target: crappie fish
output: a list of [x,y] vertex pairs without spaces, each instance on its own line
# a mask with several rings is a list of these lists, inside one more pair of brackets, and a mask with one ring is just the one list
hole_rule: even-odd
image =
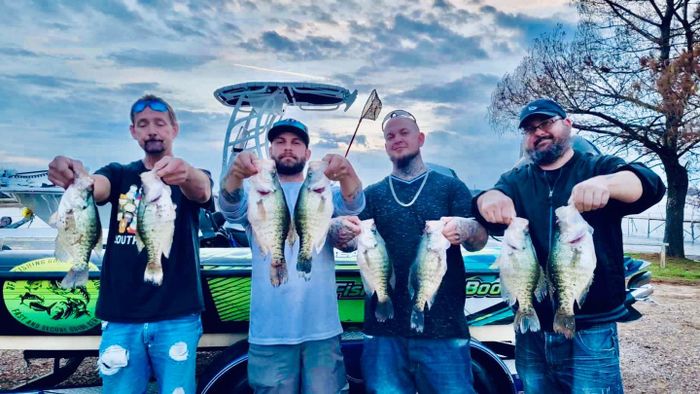
[[294,225],[296,233],[300,240],[299,253],[297,259],[297,270],[300,276],[309,281],[312,265],[312,254],[320,252],[325,244],[327,235],[334,209],[330,184],[330,180],[325,176],[324,172],[327,167],[327,163],[323,161],[311,161],[308,165],[307,175],[299,193],[294,212]]
[[255,237],[256,242],[264,256],[271,258],[270,275],[271,284],[275,287],[287,282],[288,275],[284,252],[285,246],[285,240],[290,232],[291,220],[289,211],[281,185],[277,176],[276,165],[273,160],[263,159],[255,162],[259,172],[250,178],[250,187],[248,195],[248,219]]
[[68,288],[85,285],[88,279],[88,264],[92,250],[101,247],[101,224],[93,196],[94,182],[89,175],[80,175],[74,181],[64,192],[59,203],[58,209],[49,222],[59,230],[55,241],[55,256],[57,260],[74,264],[61,282],[61,287]]
[[546,292],[546,276],[538,262],[530,236],[528,227],[529,223],[527,219],[516,217],[505,231],[500,254],[498,258],[498,263],[500,274],[501,292],[511,306],[518,302],[518,309],[515,316],[514,323],[515,330],[524,333],[529,330],[534,332],[541,330],[540,322],[533,305],[533,295],[539,302],[543,299]]
[[377,300],[375,315],[377,321],[383,322],[394,317],[394,310],[393,305],[388,293],[389,286],[394,287],[395,283],[395,278],[392,264],[388,256],[384,241],[377,229],[373,219],[368,219],[361,222],[361,232],[358,237],[357,246],[357,260],[366,294],[371,298],[376,292]]
[[148,260],[144,274],[144,281],[158,285],[162,285],[163,275],[161,256],[169,257],[173,241],[176,213],[176,207],[171,198],[171,187],[163,182],[154,170],[141,173],[142,187],[143,191],[137,210],[137,219],[136,244],[139,252],[146,248]]
[[413,309],[411,316],[411,328],[419,332],[423,332],[424,326],[424,311],[426,307],[430,310],[447,269],[447,250],[451,245],[442,233],[445,224],[440,220],[433,221],[427,221],[416,259],[412,265],[409,274],[409,293],[412,299]]
[[554,320],[554,331],[563,334],[568,338],[572,338],[575,331],[574,302],[578,302],[579,308],[583,304],[592,280],[596,264],[596,258],[592,235],[592,229],[573,205],[561,206],[555,210],[558,223],[558,232],[550,259],[550,282],[557,304],[557,308]]

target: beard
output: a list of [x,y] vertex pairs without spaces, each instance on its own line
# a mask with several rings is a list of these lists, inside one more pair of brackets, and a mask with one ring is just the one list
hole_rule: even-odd
[[402,157],[401,157],[393,159],[391,160],[395,162],[397,168],[405,168],[409,166],[414,159],[418,156],[420,152],[416,150],[416,152],[409,153]]
[[148,140],[144,142],[143,150],[148,154],[160,154],[164,152],[165,151],[165,147],[163,141],[157,140]]
[[552,138],[552,141],[550,145],[544,149],[538,150],[536,147],[539,142],[539,140],[535,142],[535,148],[527,148],[526,152],[534,164],[539,165],[547,165],[553,163],[562,156],[565,151],[571,146],[571,140],[570,136],[560,138]]
[[306,161],[302,159],[295,158],[295,161],[289,164],[284,162],[281,158],[274,158],[276,165],[277,172],[282,175],[295,175],[301,173],[305,167]]

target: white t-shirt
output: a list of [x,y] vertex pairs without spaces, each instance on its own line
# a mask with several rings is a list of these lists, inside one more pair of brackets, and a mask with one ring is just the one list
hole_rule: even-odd
[[[291,247],[285,243],[285,256],[288,272],[288,282],[277,287],[273,287],[270,282],[270,256],[264,259],[255,241],[251,227],[247,219],[247,192],[238,204],[231,204],[223,198],[219,199],[221,210],[228,221],[244,225],[251,245],[252,257],[252,268],[249,343],[262,345],[297,344],[307,341],[327,339],[343,333],[339,318],[335,274],[335,260],[330,238],[326,239],[326,244],[319,254],[314,254],[312,258],[311,278],[308,282],[297,274],[296,267],[299,244],[299,240]],[[333,187],[334,216],[357,215],[364,209],[365,202],[363,192],[351,202],[344,201],[339,188]],[[292,218],[302,182],[287,182],[281,184]],[[243,188],[247,190],[247,183]]]

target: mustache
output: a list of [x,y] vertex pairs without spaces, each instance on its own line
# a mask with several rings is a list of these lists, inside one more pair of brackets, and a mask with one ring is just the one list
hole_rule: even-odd
[[545,140],[553,140],[553,137],[547,136],[543,137],[540,137],[535,140],[534,145],[535,146],[536,146],[541,142]]

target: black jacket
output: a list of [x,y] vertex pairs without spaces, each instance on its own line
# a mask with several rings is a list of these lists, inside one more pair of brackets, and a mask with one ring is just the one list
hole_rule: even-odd
[[[659,176],[642,164],[635,163],[627,164],[620,158],[604,155],[600,156],[575,152],[571,160],[558,170],[548,172],[531,163],[503,174],[494,188],[501,191],[512,199],[518,216],[529,220],[530,233],[539,262],[544,266],[548,260],[554,241],[556,225],[555,209],[567,204],[572,189],[576,184],[593,177],[628,170],[636,174],[642,183],[643,193],[639,200],[633,203],[625,203],[611,199],[605,208],[583,213],[583,218],[594,228],[593,237],[597,259],[593,281],[582,307],[575,306],[577,328],[584,328],[593,324],[617,321],[628,313],[624,305],[625,293],[621,220],[626,215],[640,213],[661,200],[665,192],[665,187]],[[551,331],[555,306],[549,296],[535,306],[542,326],[547,331]],[[477,218],[490,232],[500,234],[505,226],[495,226],[485,221],[476,208],[477,195],[473,200],[473,211]]]

